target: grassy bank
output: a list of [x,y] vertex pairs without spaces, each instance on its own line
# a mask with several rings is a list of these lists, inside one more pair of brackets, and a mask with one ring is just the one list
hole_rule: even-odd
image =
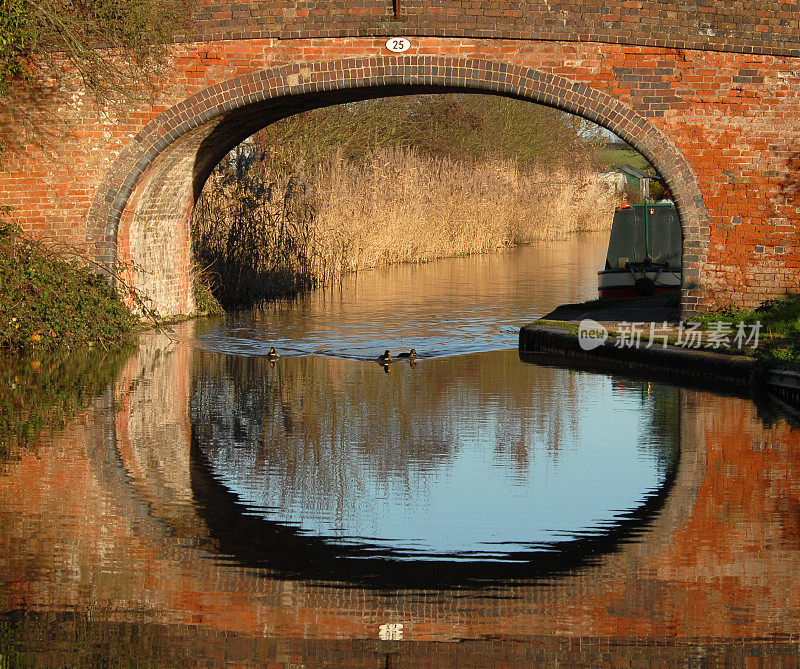
[[103,347],[124,342],[138,326],[138,320],[120,298],[115,288],[104,278],[64,258],[51,249],[22,235],[18,227],[7,219],[0,219],[0,350],[16,352],[71,349],[97,345]]
[[[692,316],[688,321],[699,324],[706,338],[711,331],[728,335],[728,342],[734,341],[740,324],[747,326],[743,337],[749,337],[755,324],[760,323],[757,346],[753,348],[754,340],[741,348],[720,346],[713,352],[747,356],[756,358],[763,369],[786,368],[800,371],[800,296],[793,296],[767,302],[753,310],[730,306],[726,308]],[[577,334],[579,321],[588,318],[604,323],[625,322],[644,322],[643,341],[648,341],[648,324],[669,321],[672,325],[668,332],[670,344],[677,344],[679,313],[679,296],[675,294],[646,297],[598,299],[576,304],[564,304],[535,322],[537,326],[557,326],[566,328],[572,334]],[[612,325],[609,330],[616,332],[623,330]]]
[[705,328],[714,328],[716,323],[727,323],[735,330],[739,323],[752,325],[760,322],[759,345],[754,354],[759,359],[764,367],[776,367],[789,368],[800,372],[800,296],[792,296],[766,302],[758,308],[751,310],[734,307],[730,307],[694,316],[692,320],[701,322]]

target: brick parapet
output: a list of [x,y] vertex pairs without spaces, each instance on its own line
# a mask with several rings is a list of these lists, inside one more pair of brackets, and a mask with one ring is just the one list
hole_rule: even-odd
[[750,54],[800,56],[800,10],[793,0],[757,0],[753,2],[718,0],[604,2],[600,0],[561,0],[514,2],[499,0],[351,0],[334,4],[317,0],[242,3],[230,0],[203,0],[195,3],[185,39],[209,41],[276,38],[287,39],[371,37],[399,34],[404,36],[590,42],[648,47],[705,50]]

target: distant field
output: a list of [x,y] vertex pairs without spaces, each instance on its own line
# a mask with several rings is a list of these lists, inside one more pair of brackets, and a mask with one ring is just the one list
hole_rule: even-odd
[[[645,157],[632,148],[607,147],[603,147],[595,150],[596,155],[600,162],[609,169],[616,165],[621,165],[626,164],[648,173],[655,174],[655,171]],[[651,182],[650,196],[656,200],[662,197],[663,191],[661,184],[657,182]],[[633,201],[638,201],[634,194],[635,190],[629,190],[628,197]]]
[[639,153],[633,149],[625,149],[610,147],[604,147],[596,150],[596,154],[599,160],[604,163],[609,167],[621,164],[627,164],[644,171],[650,166],[649,162]]

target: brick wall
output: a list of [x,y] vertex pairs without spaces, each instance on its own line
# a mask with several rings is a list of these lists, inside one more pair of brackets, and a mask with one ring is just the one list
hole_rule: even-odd
[[[129,279],[152,296],[162,313],[191,312],[189,237],[186,223],[195,197],[209,170],[224,152],[253,131],[283,115],[327,103],[391,92],[480,89],[519,96],[579,113],[616,131],[652,160],[673,189],[684,226],[685,311],[733,303],[753,307],[765,299],[800,291],[800,250],[797,243],[800,218],[800,69],[797,4],[729,3],[679,4],[625,2],[610,8],[566,2],[545,5],[500,3],[425,3],[399,1],[400,21],[394,21],[391,3],[199,3],[193,33],[215,41],[182,41],[167,50],[167,68],[148,104],[117,108],[102,116],[86,98],[73,92],[52,95],[31,112],[53,132],[44,142],[23,127],[5,124],[0,135],[12,140],[0,178],[0,201],[15,207],[24,229],[39,236],[90,247],[99,258],[133,260],[137,269],[128,271]],[[363,33],[432,35],[411,38],[412,48],[401,56],[390,55],[383,37],[357,37]],[[51,121],[53,109],[68,109]]]

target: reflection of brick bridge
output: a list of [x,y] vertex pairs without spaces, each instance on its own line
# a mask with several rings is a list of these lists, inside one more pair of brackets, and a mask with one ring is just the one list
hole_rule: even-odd
[[[14,205],[26,230],[66,241],[96,245],[99,258],[133,260],[143,271],[133,278],[165,312],[190,312],[188,216],[210,169],[226,151],[261,126],[285,115],[334,102],[415,91],[482,90],[526,98],[585,116],[615,131],[651,159],[669,185],[681,214],[684,233],[685,309],[734,302],[751,306],[767,298],[800,290],[800,10],[793,0],[730,3],[723,0],[608,3],[559,0],[548,2],[349,0],[334,5],[317,1],[264,3],[223,1],[196,3],[187,40],[168,49],[168,67],[153,102],[102,118],[79,96],[48,101],[69,108],[69,131],[47,155],[18,129],[5,123],[5,136],[26,145],[5,157],[0,179],[0,203]],[[402,56],[391,55],[385,48],[386,35],[407,35],[412,47]],[[46,103],[40,119],[48,120]]]
[[[191,349],[182,346],[166,357],[154,341],[129,362],[117,384],[117,413],[99,409],[35,452],[25,453],[0,480],[0,508],[20,507],[20,526],[5,525],[0,544],[4,556],[41,555],[36,569],[22,562],[5,596],[8,606],[103,611],[112,621],[130,617],[275,638],[375,639],[382,622],[403,622],[407,641],[485,637],[643,638],[655,641],[672,638],[745,638],[794,635],[798,627],[800,588],[795,577],[800,561],[799,486],[800,434],[784,425],[769,433],[755,418],[755,408],[747,401],[681,390],[681,460],[674,484],[664,507],[638,542],[628,543],[593,564],[536,587],[508,587],[493,593],[510,597],[475,598],[433,591],[382,596],[359,588],[344,589],[296,580],[274,580],[218,558],[213,538],[196,508],[190,478],[188,401],[192,364]],[[81,523],[62,524],[45,511],[61,507],[80,509]],[[25,519],[38,518],[34,533]],[[58,546],[54,563],[48,561],[54,545]],[[59,574],[58,588],[50,580]]]

